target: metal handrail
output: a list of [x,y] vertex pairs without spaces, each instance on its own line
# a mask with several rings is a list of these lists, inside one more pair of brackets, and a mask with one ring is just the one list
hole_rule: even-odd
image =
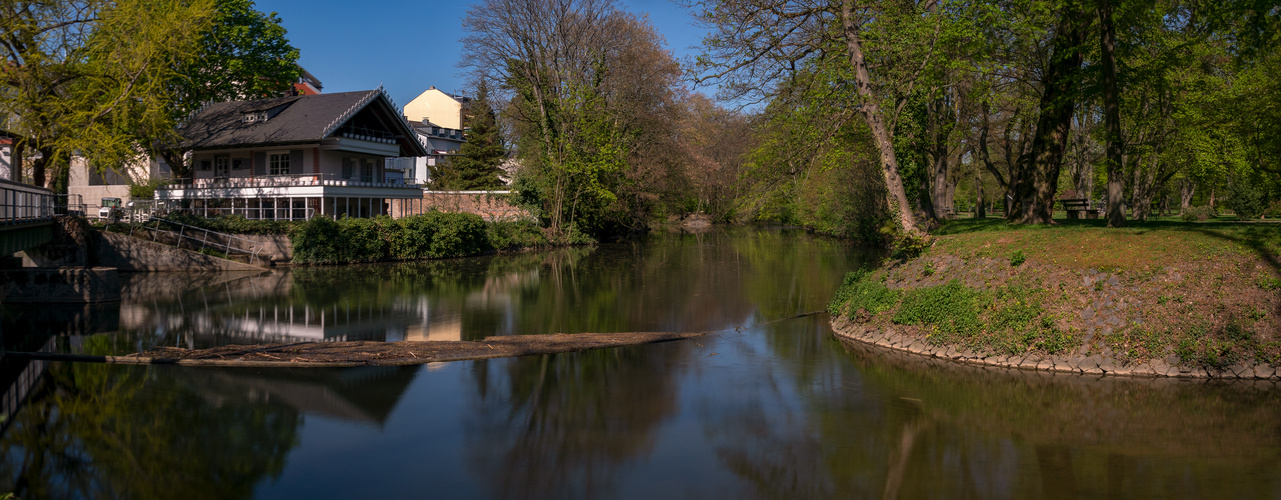
[[[228,234],[188,225],[174,221],[157,217],[153,217],[145,223],[134,222],[129,224],[130,228],[128,235],[132,237],[139,237],[134,235],[135,229],[146,229],[151,231],[151,241],[159,243],[156,235],[161,232],[178,236],[176,247],[182,249],[182,241],[192,241],[201,243],[201,247],[193,251],[199,252],[207,248],[218,250],[229,256],[235,253],[248,255],[250,265],[257,265],[259,259],[258,254],[264,249],[264,243]],[[150,222],[164,223],[179,226],[179,232],[160,228],[158,224],[154,226],[147,226]],[[249,249],[230,246],[233,241],[248,242]],[[222,243],[210,240],[211,235],[222,239]]]
[[53,191],[39,187],[0,179],[0,224],[12,224],[48,220],[54,216],[54,197]]

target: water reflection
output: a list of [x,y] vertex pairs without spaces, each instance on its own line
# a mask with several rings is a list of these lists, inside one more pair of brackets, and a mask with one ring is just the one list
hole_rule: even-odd
[[835,351],[844,351],[855,363],[818,362],[789,380],[797,397],[788,404],[787,387],[774,392],[773,405],[747,406],[742,413],[706,419],[707,431],[726,466],[752,485],[757,498],[881,497],[886,498],[1274,498],[1281,489],[1281,436],[1277,411],[1281,406],[1281,393],[1271,381],[1225,383],[1069,376],[950,365],[853,344],[829,346]]
[[301,419],[296,409],[268,400],[257,399],[219,385],[217,380],[192,380],[193,373],[172,369],[123,369],[106,365],[53,363],[29,402],[0,439],[7,460],[0,464],[0,490],[11,491],[23,498],[234,498],[246,496],[258,480],[281,472],[287,452],[294,444]]
[[677,410],[676,397],[682,352],[656,353],[643,347],[627,348],[521,358],[501,363],[479,363],[473,368],[478,398],[473,401],[476,419],[467,426],[465,440],[469,460],[480,475],[494,478],[491,494],[496,498],[592,498],[610,495],[616,487],[615,475],[623,465],[651,452],[659,424]]
[[298,269],[263,274],[202,276],[134,275],[116,309],[73,308],[62,311],[0,309],[7,347],[97,353],[132,352],[158,343],[189,346],[305,338],[475,338],[492,335],[586,331],[711,331],[695,341],[556,355],[411,367],[282,371],[1,363],[0,375],[13,376],[10,393],[28,406],[12,412],[1,435],[0,491],[15,490],[23,497],[199,497],[728,498],[1265,498],[1280,493],[1281,393],[1272,383],[1219,384],[1050,376],[934,363],[835,341],[822,314],[776,321],[822,308],[845,271],[860,266],[868,256],[834,242],[789,231],[718,231],[656,234],[644,241],[586,249],[410,264]]

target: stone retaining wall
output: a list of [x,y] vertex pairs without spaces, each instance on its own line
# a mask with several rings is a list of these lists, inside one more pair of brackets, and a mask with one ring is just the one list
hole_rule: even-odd
[[1257,379],[1279,379],[1281,375],[1276,367],[1265,365],[1233,365],[1221,371],[1197,367],[1176,366],[1177,359],[1154,360],[1136,364],[1124,365],[1112,357],[1098,354],[1084,355],[1079,352],[1056,356],[1033,353],[1013,356],[982,354],[953,346],[933,346],[921,339],[896,333],[892,331],[880,331],[855,324],[842,317],[836,317],[831,320],[832,329],[838,338],[874,345],[893,350],[960,363],[1028,370],[1085,374],[1149,377],[1222,378]]
[[114,267],[122,271],[262,271],[264,268],[177,248],[162,244],[111,232],[96,232],[97,240],[95,247],[97,251],[96,260],[100,265]]
[[443,212],[476,214],[489,221],[500,220],[517,220],[531,217],[530,213],[509,203],[506,197],[512,191],[425,191],[422,199],[398,200],[390,200],[392,218],[399,218],[420,214],[434,209]]

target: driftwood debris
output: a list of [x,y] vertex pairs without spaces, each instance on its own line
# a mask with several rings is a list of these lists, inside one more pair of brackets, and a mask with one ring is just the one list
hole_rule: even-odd
[[366,341],[338,342],[311,342],[253,345],[232,345],[203,349],[188,349],[164,347],[124,356],[79,355],[36,352],[4,352],[5,357],[121,364],[169,364],[189,366],[256,367],[342,367],[376,365],[406,365],[448,361],[471,360],[569,352],[679,340],[702,336],[707,332],[627,332],[498,336],[476,341],[408,341],[388,342]]

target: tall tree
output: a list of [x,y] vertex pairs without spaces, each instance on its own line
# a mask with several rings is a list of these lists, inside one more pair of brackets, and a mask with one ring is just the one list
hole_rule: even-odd
[[867,126],[877,149],[887,204],[895,224],[903,234],[918,237],[923,234],[911,212],[895,142],[896,128],[906,105],[918,95],[936,92],[935,69],[948,62],[939,56],[942,46],[962,46],[971,35],[968,23],[955,22],[957,11],[965,5],[931,0],[919,2],[820,2],[800,0],[759,3],[739,0],[705,0],[693,2],[713,32],[703,43],[708,53],[699,59],[702,80],[721,79],[730,93],[722,97],[739,98],[752,95],[768,99],[810,61],[840,63],[844,76],[836,88],[830,88],[828,106],[839,114],[849,111],[857,112]]
[[654,138],[673,127],[662,112],[671,105],[670,87],[680,72],[647,20],[616,10],[607,0],[487,0],[472,7],[465,18],[467,57],[463,58],[477,77],[503,93],[505,122],[509,121],[516,136],[515,146],[525,168],[516,180],[525,202],[537,204],[554,234],[567,235],[574,226],[597,236],[644,226],[651,203],[652,179],[670,177],[662,167],[656,175],[637,175],[647,165],[646,138]]
[[[171,128],[207,103],[246,99],[258,99],[288,94],[302,72],[297,63],[299,51],[289,43],[279,17],[275,12],[267,13],[256,10],[253,0],[213,0],[213,11],[209,29],[200,31],[199,41],[192,54],[177,70],[166,91],[174,99],[166,118]],[[165,160],[176,178],[188,178],[191,174],[190,166],[184,164],[179,138],[162,134],[139,136],[139,141],[148,152]]]
[[465,140],[460,151],[461,155],[453,157],[432,172],[433,185],[439,189],[474,190],[495,188],[502,186],[500,165],[508,156],[501,139],[495,112],[491,104],[487,84],[482,81],[477,84],[476,96],[467,103],[465,125]]
[[1104,115],[1104,131],[1106,138],[1106,162],[1107,184],[1106,195],[1107,223],[1108,227],[1119,227],[1125,225],[1125,215],[1122,203],[1123,142],[1120,119],[1120,99],[1117,79],[1116,58],[1116,37],[1111,0],[1097,0],[1097,14],[1099,18],[1099,41],[1102,75],[1102,91]]
[[208,28],[212,6],[209,0],[114,0],[37,0],[4,2],[0,26],[6,65],[0,85],[0,108],[9,115],[10,129],[17,134],[20,145],[40,153],[31,168],[34,183],[50,185],[46,170],[57,167],[55,178],[65,176],[68,157],[74,152],[87,158],[91,165],[103,168],[139,158],[139,143],[130,139],[140,133],[172,133],[163,118],[174,101],[165,88],[195,51],[195,40]]

